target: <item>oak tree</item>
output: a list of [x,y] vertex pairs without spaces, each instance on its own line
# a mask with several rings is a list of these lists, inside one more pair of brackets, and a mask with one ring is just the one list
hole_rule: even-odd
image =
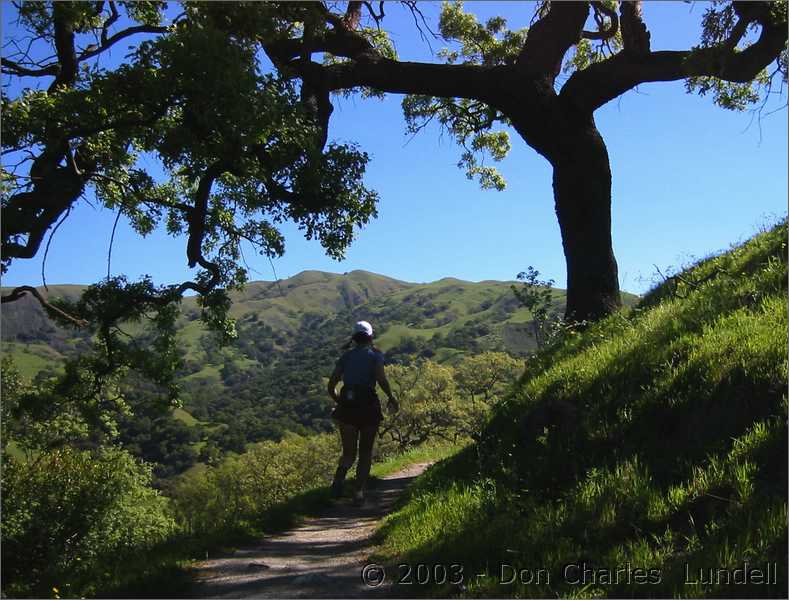
[[[759,100],[775,82],[787,82],[787,6],[785,2],[728,2],[717,0],[709,5],[703,16],[703,32],[698,45],[681,51],[653,49],[649,25],[644,18],[640,0],[549,1],[523,4],[523,11],[535,11],[530,27],[513,31],[500,16],[481,23],[458,2],[445,2],[440,16],[439,34],[454,45],[439,52],[440,63],[399,61],[386,35],[376,26],[385,20],[384,3],[357,2],[304,5],[300,23],[287,34],[268,41],[260,38],[266,53],[283,75],[299,78],[327,123],[331,112],[331,92],[404,93],[403,107],[409,130],[416,131],[433,118],[443,125],[463,147],[460,164],[485,187],[503,188],[501,175],[478,159],[484,150],[500,160],[510,147],[504,126],[508,126],[552,165],[554,197],[567,267],[567,319],[575,321],[599,319],[621,305],[616,262],[611,244],[611,171],[605,143],[595,125],[595,110],[642,83],[684,80],[689,91],[712,95],[715,102],[725,108],[742,109]],[[272,8],[238,4],[226,18],[231,27],[242,28],[241,21],[249,11],[268,11]],[[561,86],[557,78],[563,70],[570,75]],[[417,2],[405,2],[417,14]],[[361,26],[366,17],[372,26]]]

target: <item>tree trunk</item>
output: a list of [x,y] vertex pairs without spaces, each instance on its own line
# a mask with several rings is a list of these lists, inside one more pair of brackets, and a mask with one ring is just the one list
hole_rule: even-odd
[[562,131],[558,140],[559,149],[552,157],[555,206],[560,227],[567,268],[567,301],[565,318],[572,321],[596,320],[608,315],[621,306],[617,264],[613,252],[611,236],[611,174],[606,146],[590,117],[585,124]]

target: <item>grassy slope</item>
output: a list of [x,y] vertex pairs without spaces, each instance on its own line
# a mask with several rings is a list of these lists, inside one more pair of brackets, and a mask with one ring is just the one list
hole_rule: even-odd
[[200,424],[200,421],[194,417],[187,411],[182,408],[176,408],[172,411],[175,418],[181,421],[186,425],[191,427]]
[[26,378],[32,378],[40,371],[55,364],[60,364],[64,361],[64,357],[55,350],[44,344],[39,342],[28,343],[10,342],[3,342],[3,354],[9,354],[13,359],[21,375]]
[[[538,597],[651,596],[665,597],[786,596],[787,492],[787,346],[786,223],[725,254],[706,260],[650,293],[636,310],[615,316],[570,339],[531,365],[514,395],[501,404],[479,443],[430,470],[415,487],[407,505],[389,518],[383,529],[380,560],[392,562],[461,562],[468,576],[490,569],[491,576],[472,578],[465,595]],[[735,568],[745,561],[758,566],[777,560],[779,583],[775,585],[686,585],[685,566],[697,581],[699,568]],[[499,585],[500,563],[532,570],[533,582]],[[660,583],[636,583],[632,569],[658,569],[649,576]],[[578,569],[563,570],[570,563],[583,563],[594,573],[576,585]],[[455,587],[422,590],[432,595],[459,593]],[[630,562],[631,574],[607,575],[602,569],[626,568]]]

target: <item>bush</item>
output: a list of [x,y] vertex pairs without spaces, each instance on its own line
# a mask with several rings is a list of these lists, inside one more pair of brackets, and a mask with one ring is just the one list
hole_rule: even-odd
[[126,561],[167,538],[174,530],[176,524],[168,513],[167,500],[150,487],[151,469],[120,448],[103,448],[87,451],[65,447],[39,453],[33,460],[19,461],[6,456],[2,473],[2,560],[4,596],[14,596],[91,595],[96,588],[113,580],[121,573]]
[[258,530],[265,527],[268,510],[298,494],[327,484],[333,475],[340,452],[339,440],[336,435],[328,434],[305,437],[291,434],[279,442],[265,441],[250,446],[243,455],[228,458],[217,466],[195,469],[179,477],[171,490],[177,517],[185,532],[192,536],[209,539]]
[[440,439],[454,443],[464,438],[477,436],[486,421],[492,406],[507,390],[522,370],[521,362],[504,353],[486,352],[478,355],[464,357],[455,368],[428,360],[421,360],[409,365],[392,365],[388,367],[388,377],[395,395],[399,399],[401,410],[395,415],[387,416],[382,424],[379,454],[397,454],[422,444]]

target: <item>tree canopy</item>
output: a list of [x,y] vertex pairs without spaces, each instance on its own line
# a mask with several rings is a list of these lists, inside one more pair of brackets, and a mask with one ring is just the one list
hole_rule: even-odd
[[[198,269],[195,279],[177,285],[160,286],[148,279],[133,283],[119,276],[96,283],[78,303],[54,305],[44,300],[32,286],[21,286],[2,298],[4,302],[15,300],[28,291],[39,297],[54,318],[93,330],[101,338],[94,355],[81,358],[81,366],[98,376],[93,390],[76,369],[67,388],[82,396],[107,392],[109,375],[132,367],[165,384],[172,380],[176,359],[172,326],[177,302],[187,290],[200,293],[204,320],[227,336],[234,335],[225,291],[247,281],[239,248],[242,240],[252,243],[264,256],[282,255],[286,243],[277,225],[288,219],[298,224],[308,238],[317,238],[330,256],[341,257],[353,238],[354,230],[375,215],[377,195],[362,184],[368,156],[351,144],[327,143],[325,130],[293,81],[260,68],[256,42],[214,26],[216,15],[197,4],[183,4],[184,11],[165,25],[166,2],[88,2],[66,3],[27,2],[17,5],[18,25],[29,35],[9,40],[4,51],[3,74],[34,82],[15,97],[3,96],[2,267],[46,252],[45,239],[89,190],[102,205],[126,216],[143,237],[162,224],[172,235],[184,237],[187,265]],[[128,342],[119,326],[122,321],[152,318],[154,344],[147,346]],[[135,42],[118,68],[107,68],[100,58],[110,47]],[[40,61],[47,44],[55,50],[55,56]]]

